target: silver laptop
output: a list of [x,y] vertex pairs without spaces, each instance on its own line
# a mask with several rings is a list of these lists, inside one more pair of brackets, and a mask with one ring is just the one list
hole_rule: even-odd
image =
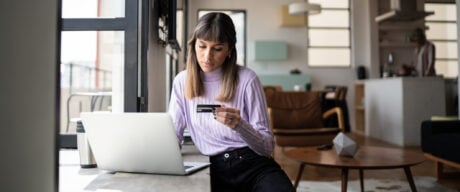
[[81,119],[87,135],[89,143],[93,151],[97,165],[100,169],[117,172],[134,172],[160,174],[187,175],[199,170],[208,166],[210,162],[184,162],[182,157],[177,138],[170,115],[166,113],[118,113],[98,112],[90,113],[81,113]]

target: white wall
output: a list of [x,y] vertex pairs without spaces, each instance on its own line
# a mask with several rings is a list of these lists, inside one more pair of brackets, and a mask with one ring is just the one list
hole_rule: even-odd
[[50,192],[57,191],[57,170],[56,139],[58,123],[59,103],[57,79],[58,51],[57,37],[58,31],[57,23],[58,15],[58,0],[24,0],[20,1],[0,1],[0,93],[0,143],[1,159],[0,192],[27,192],[31,191],[44,192]]
[[[351,5],[353,12],[351,16],[352,32],[352,45],[353,53],[351,62],[352,66],[343,68],[312,68],[307,66],[306,48],[305,44],[306,42],[306,27],[280,27],[280,10],[282,5],[286,5],[292,2],[299,2],[295,0],[282,1],[276,0],[253,0],[249,1],[241,0],[192,0],[189,4],[190,11],[189,14],[190,31],[195,26],[197,19],[197,9],[241,9],[246,10],[247,16],[247,66],[260,74],[266,74],[281,73],[288,74],[290,70],[297,67],[305,74],[307,74],[311,77],[313,89],[321,89],[326,85],[344,85],[349,87],[347,97],[350,115],[350,122],[352,123],[354,118],[352,100],[354,95],[353,84],[356,79],[355,68],[359,65],[367,66],[367,70],[375,70],[371,74],[376,77],[375,67],[371,67],[372,59],[378,58],[378,55],[372,55],[370,51],[373,45],[371,39],[376,38],[373,34],[371,26],[375,25],[372,15],[376,15],[376,6],[367,0],[353,0]],[[281,40],[288,43],[288,59],[280,62],[262,62],[254,60],[254,42],[257,40]]]

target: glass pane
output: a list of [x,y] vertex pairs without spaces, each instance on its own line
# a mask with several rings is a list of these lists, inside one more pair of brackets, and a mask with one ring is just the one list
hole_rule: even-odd
[[348,30],[333,30],[313,29],[309,29],[309,37],[310,41],[309,45],[312,46],[349,46],[350,44],[350,35]]
[[123,112],[123,97],[124,51],[124,32],[116,31],[105,31],[101,32],[95,31],[66,31],[61,33],[61,126],[61,133],[75,133],[76,125],[80,112],[89,111],[110,111]]
[[245,66],[245,60],[246,62],[245,55],[246,51],[245,48],[246,40],[245,36],[246,32],[245,25],[246,27],[245,20],[246,22],[245,16],[245,12],[243,11],[235,11],[217,10],[209,11],[201,10],[198,12],[198,16],[200,17],[210,12],[222,12],[228,14],[232,19],[235,26],[236,33],[237,39],[236,47],[237,53],[237,64]]
[[435,20],[442,21],[456,21],[456,5],[454,4],[434,4],[426,3],[425,6],[425,10],[428,11],[432,11],[436,12],[432,15],[426,17],[426,21],[431,21]]
[[308,51],[308,65],[311,66],[321,67],[332,66],[350,66],[350,49],[346,48],[347,49],[341,48],[309,48]]
[[436,73],[439,75],[443,75],[444,77],[448,77],[453,78],[458,77],[458,65],[457,61],[442,61],[436,60],[435,69],[436,67]]
[[349,0],[326,0],[328,1],[322,0],[311,0],[308,2],[313,3],[321,4],[322,8],[349,8]]
[[180,47],[183,49],[183,37],[184,33],[183,28],[183,11],[181,10],[177,10],[176,15],[176,37]]
[[349,27],[349,11],[347,10],[322,10],[321,14],[308,16],[309,27]]
[[445,59],[447,58],[452,59],[456,59],[458,58],[457,47],[457,42],[432,42],[435,44],[436,52],[436,58],[441,58]]
[[452,40],[456,40],[457,38],[457,27],[455,23],[432,23],[426,22],[426,24],[429,28],[430,29],[426,31],[427,39],[439,39]]
[[125,0],[62,0],[62,18],[106,18],[125,17]]

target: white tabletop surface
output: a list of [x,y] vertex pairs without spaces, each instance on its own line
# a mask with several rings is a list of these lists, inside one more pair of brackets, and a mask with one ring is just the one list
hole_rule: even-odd
[[[101,170],[96,168],[84,169],[80,167],[78,151],[69,149],[60,149],[59,184],[59,192],[89,192],[91,191],[100,192],[156,192],[173,191],[178,192],[182,191],[191,192],[203,192],[210,191],[210,182],[209,167],[191,175],[185,176],[158,175],[150,174],[123,173],[119,172],[114,173]],[[184,145],[182,149],[182,153],[185,161],[194,161],[209,162],[208,157],[201,155],[193,145]]]

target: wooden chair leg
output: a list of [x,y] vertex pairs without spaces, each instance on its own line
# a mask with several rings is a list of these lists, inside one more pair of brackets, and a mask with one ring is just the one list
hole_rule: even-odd
[[302,175],[305,165],[304,163],[301,163],[298,171],[297,176],[295,180],[294,188],[297,189],[298,185]]
[[438,179],[444,178],[445,174],[444,176],[444,166],[441,162],[437,161],[435,161],[435,169],[436,175]]

